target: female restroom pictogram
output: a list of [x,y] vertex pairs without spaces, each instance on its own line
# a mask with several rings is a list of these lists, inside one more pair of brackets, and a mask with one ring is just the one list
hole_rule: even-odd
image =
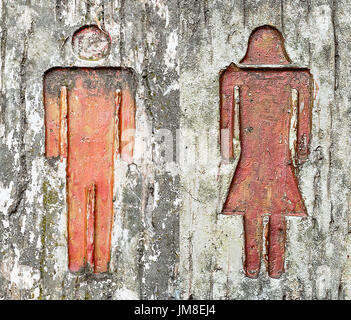
[[222,211],[223,215],[242,214],[244,218],[245,242],[245,272],[248,277],[256,278],[259,274],[263,243],[262,239],[263,229],[263,216],[269,215],[267,242],[268,270],[270,277],[279,278],[284,271],[284,263],[286,228],[285,216],[306,216],[307,212],[300,192],[296,175],[300,165],[307,159],[310,139],[313,81],[310,72],[306,69],[293,66],[284,48],[284,40],[277,28],[262,26],[253,31],[250,37],[246,54],[239,66],[232,64],[222,73],[220,80],[220,101],[221,154],[223,161],[234,161],[234,140],[240,140],[241,154]]

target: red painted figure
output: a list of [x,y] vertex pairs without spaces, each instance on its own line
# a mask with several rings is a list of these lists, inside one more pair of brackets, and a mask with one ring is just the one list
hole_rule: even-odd
[[132,74],[129,70],[121,68],[55,68],[46,72],[44,80],[44,94],[46,137],[46,154],[48,158],[56,157],[67,158],[67,188],[69,268],[72,272],[83,270],[89,263],[93,268],[95,273],[108,271],[108,265],[110,260],[111,232],[113,220],[113,207],[114,161],[116,154],[120,154],[121,158],[128,163],[132,162],[134,143],[135,115],[135,102],[133,97],[134,83]]
[[[307,159],[310,137],[313,81],[308,70],[292,66],[284,48],[282,36],[278,30],[269,26],[263,26],[255,30],[250,36],[247,52],[239,67],[232,64],[222,73],[220,81],[221,111],[221,156],[224,161],[232,161],[234,157],[233,138],[240,138],[241,154],[222,212],[224,214],[244,214],[245,246],[245,272],[248,277],[255,278],[259,275],[262,248],[263,216],[268,214],[269,220],[267,239],[268,269],[270,277],[279,278],[284,271],[284,260],[286,229],[285,216],[306,216],[307,212],[299,189],[296,174],[299,165]],[[229,141],[225,141],[224,132],[229,130]]]
[[55,68],[46,73],[44,87],[46,134],[46,156],[50,158],[60,156],[67,159],[67,191],[69,267],[71,271],[78,271],[86,266],[87,261],[93,266],[95,272],[107,272],[110,256],[110,243],[113,214],[113,187],[114,157],[116,152],[120,152],[123,160],[131,164],[133,152],[135,120],[134,121],[135,105],[131,90],[132,80],[128,71],[116,68]]

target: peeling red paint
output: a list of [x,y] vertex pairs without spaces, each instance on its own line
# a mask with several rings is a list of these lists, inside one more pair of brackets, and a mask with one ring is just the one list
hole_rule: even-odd
[[114,158],[118,153],[128,164],[132,162],[134,143],[135,117],[135,103],[132,91],[134,82],[129,71],[118,68],[56,68],[46,73],[44,83],[44,93],[46,136],[46,156],[50,158],[59,156],[63,159],[67,157],[67,193],[69,270],[78,271],[86,267],[87,263],[91,265],[96,273],[107,271],[110,258],[110,246],[113,215]]
[[264,64],[271,65],[285,65],[290,64],[290,60],[286,52],[283,44],[284,40],[278,31],[270,26],[263,26],[258,28],[251,34],[248,45],[247,51],[245,57],[239,62],[243,64],[254,65]]
[[[232,64],[223,73],[220,80],[221,110],[221,154],[224,161],[232,161],[234,156],[233,141],[235,134],[235,118],[239,117],[240,131],[241,155],[222,212],[224,214],[244,214],[244,220],[246,256],[245,271],[248,277],[256,278],[259,274],[262,249],[263,215],[269,215],[269,220],[267,246],[269,275],[274,278],[279,278],[284,270],[284,260],[286,231],[285,216],[306,216],[307,212],[299,189],[296,174],[299,165],[307,159],[310,136],[313,83],[312,77],[307,69],[294,68],[288,65],[290,61],[283,46],[283,39],[278,30],[267,25],[255,30],[250,37],[246,56],[242,62],[249,65],[239,67]],[[239,116],[235,114],[234,90],[238,90],[239,98]],[[289,149],[290,130],[296,130],[296,143],[293,143],[293,150]],[[294,111],[296,115],[296,120],[292,119]]]

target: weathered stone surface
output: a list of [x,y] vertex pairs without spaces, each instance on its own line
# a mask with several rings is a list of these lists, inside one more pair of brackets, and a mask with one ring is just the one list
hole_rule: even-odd
[[[351,3],[346,0],[237,0],[168,0],[49,0],[1,0],[0,5],[0,99],[0,299],[189,299],[351,299],[351,240],[349,232],[351,193],[351,143],[350,102]],[[254,28],[267,24],[277,27],[283,33],[287,53],[296,66],[309,68],[315,80],[315,94],[312,124],[311,152],[298,177],[308,215],[305,219],[290,217],[287,222],[286,271],[280,279],[269,278],[263,261],[259,279],[248,279],[243,272],[244,245],[242,217],[218,215],[235,165],[220,166],[219,133],[219,73],[232,62],[237,63],[244,57],[249,35]],[[113,232],[110,272],[102,275],[76,274],[68,272],[67,249],[66,182],[65,163],[45,158],[45,142],[43,92],[43,75],[48,69],[58,66],[106,66],[132,68],[136,76],[136,139],[134,164],[117,161],[115,167],[115,220]],[[110,54],[100,61],[88,61],[77,58],[72,49],[72,35],[81,27],[94,24],[111,34]],[[165,140],[173,142],[173,154],[164,151]]]
[[[177,47],[178,7],[176,2],[158,1],[100,1],[67,0],[49,1],[35,0],[31,1],[2,1],[0,9],[1,17],[1,82],[1,109],[0,132],[1,139],[0,226],[0,297],[4,299],[140,299],[171,299],[177,297],[175,277],[178,256],[178,175],[174,167],[159,166],[154,159],[160,159],[157,146],[161,144],[154,136],[159,127],[175,131],[179,123]],[[43,75],[48,69],[58,66],[106,66],[132,68],[136,76],[137,87],[136,98],[137,109],[136,114],[137,130],[134,163],[129,166],[121,160],[117,160],[115,174],[115,220],[113,232],[110,272],[102,275],[76,274],[68,272],[65,162],[45,159],[45,148],[43,94]],[[72,36],[80,27],[93,24],[107,31],[111,37],[110,54],[99,61],[87,61],[78,59],[72,48]]]
[[[347,115],[349,111],[348,101],[349,37],[350,31],[347,18],[351,9],[349,1],[273,1],[181,1],[179,50],[180,56],[180,103],[182,114],[180,131],[190,130],[191,134],[183,135],[182,149],[193,147],[198,158],[190,169],[186,161],[180,163],[182,210],[180,214],[180,269],[182,297],[228,299],[335,299],[350,298],[350,265],[347,254],[348,225],[350,188],[350,166],[349,162],[350,146],[350,126]],[[257,281],[245,277],[242,266],[243,254],[243,235],[242,216],[218,216],[223,196],[219,190],[227,187],[224,174],[218,179],[220,161],[219,144],[219,71],[227,67],[231,62],[238,63],[244,56],[249,35],[254,28],[267,24],[277,27],[284,36],[286,49],[291,59],[297,66],[309,68],[315,79],[315,94],[312,124],[311,154],[299,173],[299,181],[308,212],[308,218],[288,218],[286,265],[286,271],[280,279],[270,279],[263,266]],[[205,137],[209,138],[208,144],[213,146],[210,153],[200,147]],[[200,160],[209,154],[210,160],[206,166],[200,166]],[[204,130],[211,131],[210,135],[203,135]],[[227,168],[229,177],[232,170]],[[193,139],[198,134],[198,140]]]

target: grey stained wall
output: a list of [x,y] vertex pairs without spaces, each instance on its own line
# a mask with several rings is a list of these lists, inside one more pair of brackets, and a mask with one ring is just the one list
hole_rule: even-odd
[[[160,158],[157,147],[159,143],[154,133],[162,127],[174,131],[178,127],[179,117],[177,53],[173,47],[176,39],[179,15],[177,3],[164,3],[141,1],[43,1],[1,1],[1,108],[0,133],[1,137],[0,230],[0,297],[7,299],[140,299],[178,298],[179,294],[176,290],[177,266],[179,253],[178,230],[179,203],[177,187],[179,178],[175,168],[167,168],[156,163]],[[132,68],[136,74],[137,82],[136,102],[137,106],[137,128],[134,164],[129,166],[121,160],[117,161],[115,173],[115,221],[113,231],[110,273],[97,276],[89,274],[76,275],[69,272],[67,266],[67,222],[65,198],[66,178],[65,163],[49,161],[45,158],[43,91],[43,72],[55,66],[119,66]],[[96,24],[103,28],[111,35],[112,45],[109,57],[100,62],[89,62],[77,59],[72,52],[71,37],[76,30],[87,24]]]
[[[11,1],[1,0],[0,5],[0,100],[0,299],[331,299],[351,299],[351,240],[349,233],[351,190],[351,93],[351,1],[311,0],[185,0],[23,0]],[[229,178],[235,167],[222,166],[219,151],[219,73],[232,62],[238,63],[245,54],[248,38],[253,28],[266,24],[277,27],[284,36],[287,53],[297,66],[309,68],[315,81],[311,153],[298,178],[308,212],[308,218],[288,217],[286,271],[280,279],[269,279],[263,260],[259,279],[246,278],[243,271],[244,249],[242,217],[218,215]],[[115,174],[115,221],[113,229],[110,273],[99,275],[70,273],[67,268],[66,185],[65,162],[46,160],[45,155],[43,89],[44,71],[56,66],[120,66],[134,69],[137,81],[136,146],[134,164],[129,166],[117,159]],[[109,57],[100,62],[88,62],[76,58],[72,51],[71,36],[83,25],[98,24],[111,35],[112,45]],[[173,153],[165,152],[165,142],[173,144]]]

